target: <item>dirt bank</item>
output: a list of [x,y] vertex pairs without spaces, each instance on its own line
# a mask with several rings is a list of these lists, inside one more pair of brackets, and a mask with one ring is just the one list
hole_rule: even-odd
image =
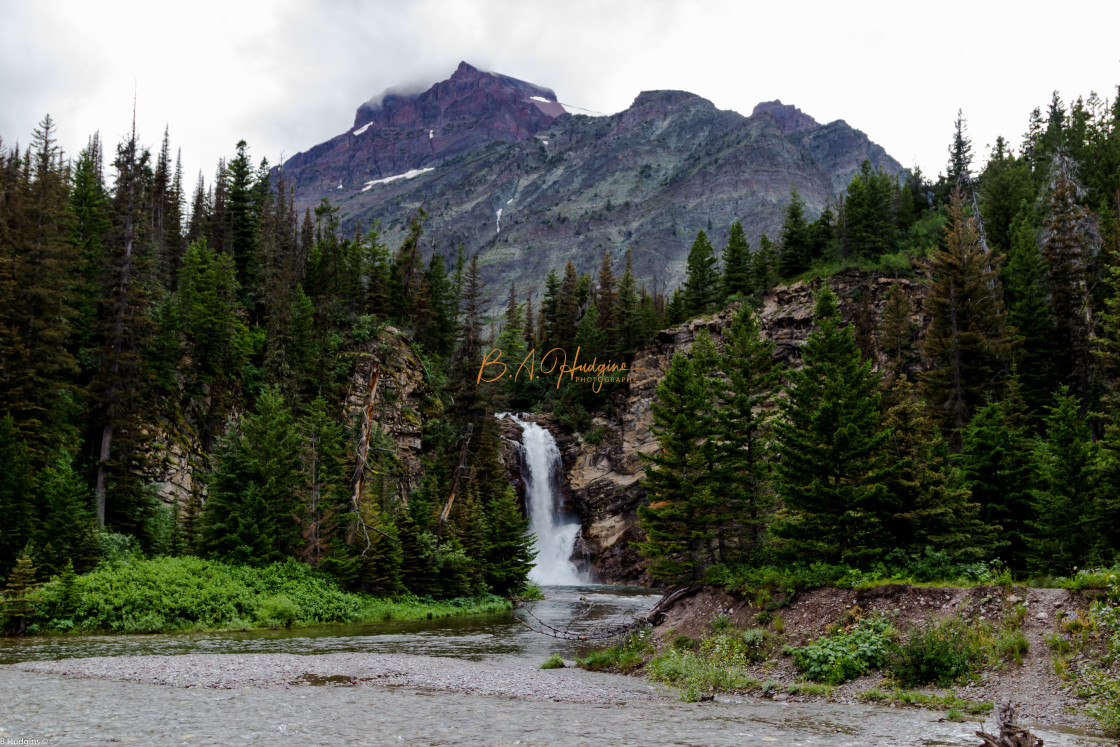
[[[742,599],[717,589],[704,588],[674,604],[654,631],[655,638],[662,646],[678,634],[700,639],[712,634],[712,620],[725,616],[729,625],[741,629],[764,627],[772,633],[776,653],[783,645],[800,646],[814,641],[841,620],[878,613],[888,616],[901,634],[953,616],[970,621],[988,621],[998,628],[1016,616],[1029,645],[1021,664],[1009,663],[979,672],[973,681],[955,689],[956,694],[969,700],[999,703],[1004,697],[1021,706],[1019,712],[1024,722],[1092,728],[1094,721],[1078,713],[1085,703],[1074,694],[1071,681],[1058,678],[1046,636],[1058,632],[1060,619],[1088,610],[1090,594],[1057,589],[1009,588],[986,586],[967,588],[936,588],[893,584],[862,589],[821,589],[797,594],[787,606],[781,598]],[[794,668],[792,658],[778,653],[754,668],[759,680],[789,683],[803,679]],[[833,689],[828,699],[840,702],[856,702],[858,694],[875,687],[890,689],[883,673],[876,671]],[[759,624],[767,619],[764,610],[772,617],[768,624]],[[930,687],[929,694],[945,692]]]

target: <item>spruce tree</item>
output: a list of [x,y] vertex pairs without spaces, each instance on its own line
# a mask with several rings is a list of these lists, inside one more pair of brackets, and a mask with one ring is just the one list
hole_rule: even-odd
[[1012,351],[1012,358],[1018,370],[1026,405],[1033,416],[1041,416],[1043,406],[1050,402],[1051,395],[1059,383],[1058,358],[1054,326],[1046,286],[1046,271],[1041,261],[1036,233],[1031,218],[1031,212],[1025,205],[1012,223],[1010,234],[1010,253],[1003,276],[1005,283],[1009,325],[1015,330],[1016,344]]
[[73,457],[63,450],[42,475],[37,497],[40,515],[39,521],[32,536],[36,549],[35,555],[41,572],[47,576],[61,572],[69,559],[81,573],[93,568],[100,559],[96,524],[92,508],[92,498],[88,485],[75,467]]
[[720,288],[720,276],[714,251],[704,231],[700,230],[690,250],[687,261],[686,276],[683,287],[683,297],[686,313],[690,316],[705,314],[715,310],[721,299]]
[[147,430],[154,418],[152,373],[145,357],[145,348],[154,335],[151,291],[155,286],[151,233],[146,218],[149,202],[149,153],[140,147],[135,130],[119,145],[114,165],[117,173],[111,212],[113,225],[103,255],[102,287],[103,305],[100,314],[98,368],[90,385],[93,443],[96,462],[95,500],[98,524],[113,526],[117,531],[140,534],[155,507],[140,489],[138,475],[144,471],[147,452]]
[[947,444],[928,415],[927,407],[916,398],[913,386],[904,375],[896,379],[892,399],[897,403],[886,414],[885,425],[890,433],[887,443],[888,453],[899,469],[887,480],[893,503],[890,521],[890,537],[895,547],[915,552],[930,548],[945,552],[956,561],[976,559],[984,556],[989,531],[980,518],[980,506],[973,502],[971,493],[949,461]]
[[622,358],[629,358],[644,340],[644,333],[641,312],[641,300],[638,293],[637,282],[633,274],[631,264],[631,252],[628,248],[626,255],[626,269],[619,283],[618,296],[618,343],[616,349]]
[[1044,421],[1045,437],[1037,441],[1032,453],[1037,487],[1031,491],[1034,519],[1029,522],[1032,532],[1029,564],[1034,571],[1070,574],[1087,564],[1111,561],[1112,550],[1107,546],[1097,502],[1099,447],[1092,440],[1088,421],[1082,416],[1080,402],[1064,384],[1056,396],[1056,405],[1049,407]]
[[886,398],[892,405],[897,403],[893,401],[891,393],[895,383],[904,375],[910,372],[917,361],[915,338],[919,327],[912,319],[914,309],[909,297],[899,284],[891,285],[883,311],[879,331],[879,347],[886,359],[884,370],[884,385],[886,389]]
[[651,403],[652,431],[660,447],[652,454],[642,456],[647,461],[645,483],[649,503],[638,508],[639,525],[648,538],[637,546],[649,563],[651,575],[658,580],[673,583],[699,580],[712,559],[711,548],[715,520],[722,501],[712,494],[707,456],[701,445],[713,434],[713,401],[703,376],[698,373],[694,362],[677,351],[656,390],[656,399]]
[[803,368],[788,372],[787,396],[780,404],[781,416],[775,426],[777,449],[780,455],[775,486],[787,509],[786,517],[775,527],[801,559],[866,566],[885,552],[891,501],[887,481],[896,467],[883,448],[889,434],[880,421],[879,377],[871,371],[871,362],[862,361],[850,328],[842,326],[835,295],[826,285],[818,293],[815,309],[815,328],[802,347]]
[[[774,345],[763,336],[758,318],[748,309],[743,309],[733,318],[718,364],[727,381],[721,393],[723,404],[717,410],[714,446],[717,471],[712,476],[718,486],[717,493],[725,499],[725,516],[718,532],[721,542],[721,560],[747,562],[756,557],[763,545],[774,502],[771,486],[772,412],[766,405],[775,394],[779,374],[774,358]],[[731,542],[723,540],[730,534]]]
[[27,630],[27,619],[35,613],[37,606],[37,601],[32,594],[38,586],[35,581],[36,569],[30,556],[24,553],[18,557],[15,565],[8,577],[0,605],[0,613],[4,616],[16,635],[21,635]]
[[[993,393],[998,384],[998,374],[1006,363],[1009,352],[1001,290],[994,258],[984,253],[974,217],[965,215],[962,192],[954,190],[946,233],[946,247],[938,251],[932,262],[930,286],[924,306],[930,322],[923,348],[924,355],[933,362],[933,368],[920,376],[920,392],[931,407],[933,416],[945,431],[958,431],[966,425],[975,409]],[[952,437],[953,445],[959,445],[959,434]]]
[[1094,215],[1082,208],[1078,201],[1077,188],[1068,173],[1068,166],[1060,159],[1056,164],[1056,179],[1048,201],[1048,212],[1041,244],[1042,258],[1047,270],[1047,278],[1055,326],[1056,345],[1065,352],[1062,360],[1068,364],[1061,372],[1064,379],[1073,386],[1075,394],[1083,398],[1089,394],[1091,373],[1089,344],[1093,323],[1090,301],[1089,284],[1100,243],[1099,229]]
[[37,515],[30,460],[25,443],[18,433],[14,420],[10,414],[0,415],[0,465],[4,465],[0,472],[0,517],[4,517],[0,529],[0,576],[5,576],[31,536]]
[[598,325],[603,332],[604,340],[604,352],[614,351],[617,347],[619,330],[618,308],[618,291],[617,282],[613,269],[611,256],[609,250],[605,250],[603,256],[598,279],[598,291],[594,303],[598,313]]
[[728,242],[723,252],[723,297],[724,301],[736,295],[748,296],[755,290],[755,282],[752,276],[751,257],[744,230],[740,221],[736,220],[731,227]]
[[991,545],[996,555],[1015,571],[1026,571],[1030,545],[1028,525],[1031,515],[1031,499],[1029,491],[1033,483],[1029,443],[1021,423],[1012,411],[1014,403],[991,402],[979,408],[962,434],[962,447],[957,457],[965,484],[971,491],[973,499],[980,507],[980,519],[993,534]]
[[297,555],[303,546],[298,518],[302,513],[300,487],[305,478],[301,463],[300,437],[291,413],[277,389],[267,389],[261,394],[254,412],[243,419],[239,428],[231,430],[219,444],[215,457],[215,470],[209,481],[210,491],[202,516],[203,548],[213,556],[241,563],[262,564]]
[[790,278],[808,269],[812,258],[812,231],[805,214],[805,204],[795,186],[791,191],[790,198],[784,212],[784,220],[781,232],[781,251],[779,259],[779,271],[783,278]]

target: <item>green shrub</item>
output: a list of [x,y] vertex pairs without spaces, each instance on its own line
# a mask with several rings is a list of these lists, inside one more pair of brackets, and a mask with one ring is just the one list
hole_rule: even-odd
[[837,685],[888,664],[895,648],[892,638],[893,631],[885,621],[880,619],[863,620],[855,629],[820,638],[813,644],[799,648],[787,648],[786,653],[792,654],[796,667],[811,680]]
[[696,644],[696,640],[684,635],[678,635],[673,638],[671,645],[673,648],[681,650],[691,650],[695,648]]
[[543,670],[563,668],[566,666],[562,658],[559,654],[554,654],[544,661],[540,667]]
[[281,627],[290,628],[300,616],[300,609],[291,599],[284,595],[275,595],[263,599],[258,603],[255,613],[256,619],[262,624],[269,627]]
[[287,625],[298,619],[310,623],[324,623],[410,619],[509,610],[509,601],[492,595],[438,602],[409,596],[387,599],[342,591],[333,577],[294,560],[262,567],[239,566],[192,557],[134,559],[127,562],[100,565],[89,573],[67,579],[55,577],[42,588],[45,629],[96,632],[142,633],[180,629],[246,627],[254,622]]
[[651,650],[647,633],[637,633],[630,636],[620,644],[589,653],[586,657],[576,659],[576,666],[591,671],[613,671],[630,672],[640,667],[642,663],[642,654]]
[[998,652],[1004,661],[1009,661],[1014,660],[1018,665],[1022,665],[1023,661],[1023,656],[1029,651],[1029,642],[1025,634],[1020,630],[1016,629],[1006,632],[997,639],[996,646]]
[[948,621],[939,625],[924,628],[911,634],[905,644],[900,647],[894,661],[893,672],[902,685],[908,687],[932,684],[947,687],[966,677],[974,663],[979,663],[985,656],[974,631],[969,631],[961,621]]

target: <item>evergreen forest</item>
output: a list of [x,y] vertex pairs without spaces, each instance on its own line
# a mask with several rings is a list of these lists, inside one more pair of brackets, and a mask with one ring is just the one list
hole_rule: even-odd
[[[497,411],[536,409],[584,439],[596,438],[591,418],[614,407],[626,373],[606,374],[601,387],[542,375],[487,379],[479,373],[495,348],[512,367],[534,352],[580,349],[580,361],[628,361],[662,329],[734,306],[731,326],[674,355],[651,407],[659,450],[647,459],[641,551],[658,583],[725,580],[738,569],[797,565],[950,578],[974,569],[1004,569],[1018,577],[1068,574],[1116,562],[1120,544],[1120,104],[1091,96],[1067,104],[1056,92],[1048,107],[1032,111],[1018,146],[1000,138],[980,166],[960,114],[950,140],[946,172],[932,181],[915,169],[902,180],[864,164],[839,198],[814,216],[792,189],[780,233],[751,247],[737,222],[719,249],[702,230],[690,246],[685,283],[669,294],[650,288],[631,271],[630,257],[605,252],[597,273],[580,273],[571,263],[548,274],[539,300],[518,288],[487,288],[477,255],[426,243],[422,208],[399,247],[384,244],[377,223],[345,232],[330,202],[300,211],[282,170],[254,160],[245,141],[189,194],[168,132],[154,150],[133,131],[109,146],[96,134],[78,155],[61,152],[51,117],[44,117],[25,148],[0,142],[0,578],[6,579],[8,619],[32,616],[29,590],[53,577],[87,573],[123,557],[198,557],[239,566],[300,563],[354,591],[437,599],[520,592],[532,565],[533,539],[503,464]],[[396,348],[415,359],[426,387],[420,411],[404,413],[418,424],[422,472],[412,480],[392,436],[350,402],[357,362]],[[817,286],[812,330],[795,365],[778,365],[756,311],[771,289],[800,280]],[[909,278],[922,288],[920,299],[894,289],[880,311],[864,296],[837,298],[827,279],[852,270],[868,278]],[[170,500],[156,478],[169,453],[186,455],[192,480]]]

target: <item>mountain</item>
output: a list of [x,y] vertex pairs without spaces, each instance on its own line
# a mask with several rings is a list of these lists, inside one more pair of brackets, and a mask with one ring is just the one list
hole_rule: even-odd
[[294,186],[298,205],[315,206],[325,197],[337,208],[344,231],[379,220],[384,240],[393,247],[403,238],[410,217],[422,205],[429,214],[424,245],[451,257],[460,243],[469,254],[478,252],[496,302],[510,281],[539,298],[546,273],[571,259],[579,272],[596,272],[606,248],[620,264],[627,247],[633,247],[634,272],[642,280],[668,290],[683,280],[685,259],[698,230],[707,231],[717,249],[725,243],[731,223],[740,219],[753,247],[762,233],[776,237],[791,187],[796,186],[812,214],[840,195],[864,159],[891,173],[902,174],[904,169],[879,146],[842,120],[823,125],[793,106],[777,101],[760,103],[750,116],[717,109],[710,101],[684,91],[641,92],[627,110],[606,117],[569,113],[550,89],[477,69],[463,62],[449,79],[417,94],[386,93],[358,107],[353,129],[288,160],[282,168],[286,183]]

